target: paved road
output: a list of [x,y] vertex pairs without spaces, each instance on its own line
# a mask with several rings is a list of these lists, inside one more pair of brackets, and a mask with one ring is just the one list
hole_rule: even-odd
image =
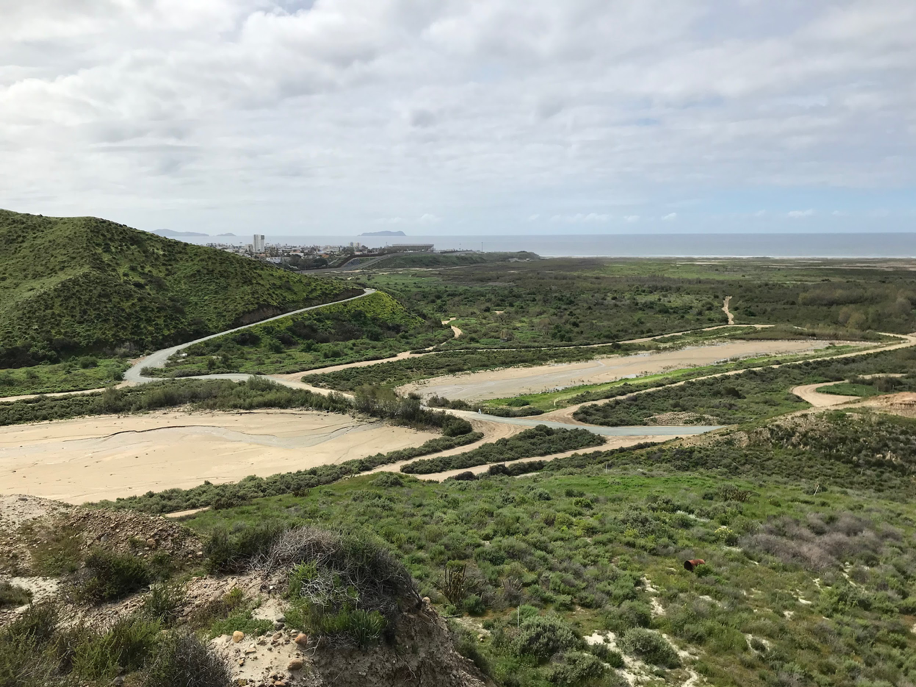
[[[162,380],[159,378],[142,376],[142,370],[147,367],[160,368],[164,367],[169,358],[176,353],[190,346],[228,334],[305,312],[359,299],[375,293],[376,289],[366,288],[363,294],[350,298],[300,309],[277,316],[215,334],[155,352],[137,362],[124,375],[125,381],[135,384],[139,384]],[[219,378],[243,381],[253,375],[243,374],[227,374],[225,375],[207,375],[208,379]]]

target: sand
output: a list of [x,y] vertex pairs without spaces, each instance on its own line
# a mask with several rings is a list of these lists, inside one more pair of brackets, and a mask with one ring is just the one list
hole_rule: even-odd
[[792,393],[804,401],[817,408],[831,407],[853,401],[859,400],[859,397],[824,393],[817,391],[823,387],[832,386],[842,382],[829,382],[827,383],[819,383],[799,386],[792,388]]
[[187,413],[174,411],[135,416],[105,416],[0,428],[0,494],[29,494],[76,504],[178,487],[187,489],[208,480],[214,483],[235,482],[249,475],[265,476],[339,462],[421,444],[439,434],[395,427],[376,422],[362,422],[345,415],[303,411],[262,411],[243,413]]
[[444,376],[402,386],[398,390],[403,393],[414,391],[425,397],[437,395],[453,400],[478,401],[534,393],[540,393],[573,386],[604,383],[626,378],[655,374],[669,370],[707,365],[735,358],[804,353],[826,348],[831,342],[801,340],[797,341],[732,341],[721,344],[626,356],[615,356],[574,363],[551,364],[532,367],[520,367],[466,374]]

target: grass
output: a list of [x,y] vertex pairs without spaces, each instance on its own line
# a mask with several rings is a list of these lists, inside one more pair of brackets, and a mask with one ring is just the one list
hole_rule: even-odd
[[182,376],[234,372],[275,374],[302,371],[331,365],[386,358],[403,351],[434,346],[452,338],[452,331],[436,321],[427,321],[410,312],[387,294],[377,292],[363,298],[250,328],[242,332],[215,338],[188,348],[183,352],[186,356],[174,356],[164,368],[155,368],[150,371],[154,376]]
[[348,283],[298,275],[252,260],[213,249],[172,240],[96,218],[53,218],[0,211],[0,367],[24,367],[46,362],[53,363],[88,354],[135,353],[146,349],[165,347],[301,307],[333,301],[356,293]]
[[[607,403],[583,406],[573,414],[577,420],[592,424],[615,426],[650,424],[681,424],[685,422],[699,424],[732,424],[771,417],[806,408],[808,404],[791,394],[791,389],[800,385],[841,380],[847,376],[862,381],[859,375],[891,370],[910,374],[901,378],[885,377],[868,380],[876,388],[907,390],[914,387],[912,370],[916,370],[916,351],[908,349],[840,359],[827,359],[746,371],[733,375],[693,380],[677,386],[671,385],[630,396],[623,395],[640,390],[634,385],[622,385],[601,393],[606,396],[620,395],[625,397]],[[667,414],[675,414],[676,422],[666,422]]]
[[0,610],[10,607],[18,607],[30,603],[33,594],[28,590],[6,581],[0,581]]
[[84,356],[64,363],[39,365],[15,369],[0,370],[0,397],[73,391],[104,388],[122,380],[129,363],[121,358],[98,359],[92,356]]
[[[807,682],[848,686],[883,680],[893,683],[916,677],[916,637],[910,631],[916,563],[905,544],[916,532],[911,469],[879,457],[889,450],[903,456],[916,435],[914,421],[829,415],[815,435],[807,425],[780,433],[770,422],[743,448],[727,438],[689,452],[670,446],[557,461],[524,480],[494,476],[471,482],[426,483],[408,478],[396,489],[364,476],[311,490],[307,495],[261,499],[239,508],[197,514],[187,524],[201,535],[226,527],[242,530],[270,520],[291,527],[306,523],[362,528],[381,537],[405,563],[423,593],[450,613],[482,613],[487,634],[470,653],[502,685],[549,685],[568,675],[587,675],[594,665],[584,656],[581,637],[595,631],[616,633],[619,649],[662,670],[655,678],[670,682],[686,680],[681,661],[660,633],[698,658],[687,663],[710,685],[769,685],[769,675],[805,674]],[[708,562],[698,573],[686,572],[680,562],[699,556]],[[653,598],[666,614],[652,613]],[[854,667],[843,657],[856,656]]]

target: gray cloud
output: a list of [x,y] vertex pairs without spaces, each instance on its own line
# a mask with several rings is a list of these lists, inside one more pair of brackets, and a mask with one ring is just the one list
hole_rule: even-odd
[[[679,228],[699,227],[704,214],[722,216],[736,209],[716,206],[727,193],[755,196],[740,211],[749,216],[785,189],[811,189],[815,196],[835,194],[804,226],[828,221],[843,195],[911,189],[916,181],[916,43],[916,6],[908,0],[825,0],[728,3],[721,0],[568,0],[563,2],[360,0],[273,1],[269,0],[0,0],[0,151],[0,205],[30,211],[107,215],[143,226],[246,228],[250,216],[273,227],[347,233],[382,218],[435,217],[435,231],[531,230],[531,214],[602,228],[641,216],[640,227],[674,218],[668,209],[688,200],[697,207],[677,214]],[[797,196],[771,208],[767,221],[791,221],[794,204],[818,206]]]

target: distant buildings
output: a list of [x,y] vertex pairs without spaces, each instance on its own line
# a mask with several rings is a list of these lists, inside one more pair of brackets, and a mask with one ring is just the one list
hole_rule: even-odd
[[260,234],[254,234],[252,247],[254,253],[259,253],[264,252],[265,248],[265,236]]
[[419,252],[433,252],[434,248],[434,244],[396,244],[383,248],[378,252],[385,253]]

